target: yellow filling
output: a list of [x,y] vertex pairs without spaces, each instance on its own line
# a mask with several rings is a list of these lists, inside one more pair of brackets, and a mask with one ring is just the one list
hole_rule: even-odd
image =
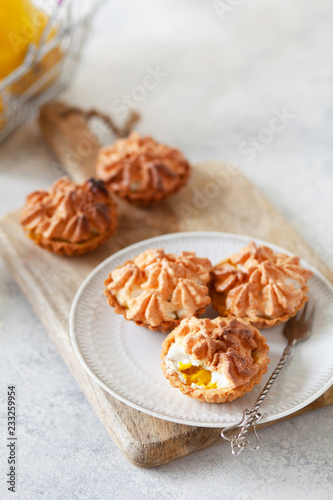
[[205,369],[200,366],[194,366],[189,363],[184,364],[179,361],[179,370],[185,378],[187,384],[190,385],[193,383],[206,389],[213,389],[217,388],[217,383],[211,383],[211,375],[212,377],[211,371]]

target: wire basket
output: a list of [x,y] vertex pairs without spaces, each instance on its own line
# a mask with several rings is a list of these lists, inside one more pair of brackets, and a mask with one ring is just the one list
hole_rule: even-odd
[[78,0],[54,0],[52,7],[52,12],[44,29],[38,45],[30,43],[23,63],[0,82],[0,142],[21,124],[32,116],[40,106],[55,96],[69,84],[81,59],[82,52],[90,31],[94,15],[103,0],[92,0],[88,1]]

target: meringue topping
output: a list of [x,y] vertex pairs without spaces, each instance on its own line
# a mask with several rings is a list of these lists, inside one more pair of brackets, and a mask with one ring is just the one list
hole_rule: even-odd
[[163,249],[151,249],[142,253],[130,261],[112,271],[108,280],[106,280],[107,290],[106,295],[114,295],[119,305],[123,308],[126,319],[135,321],[157,327],[163,323],[193,315],[210,303],[207,285],[210,279],[210,273],[212,266],[208,259],[197,257],[194,252],[182,252],[180,256],[165,253]]
[[141,137],[137,132],[132,132],[128,138],[118,140],[110,146],[100,150],[96,165],[96,170],[98,177],[105,181],[109,189],[131,202],[141,204],[147,204],[159,201],[180,188],[186,181],[190,172],[190,165],[180,151],[157,142],[151,137]]
[[49,241],[60,242],[66,242],[76,245],[83,244],[95,238],[108,237],[114,231],[116,224],[116,214],[115,205],[103,182],[91,178],[81,185],[77,185],[66,177],[58,179],[47,191],[37,191],[29,195],[21,215],[21,224],[31,237],[44,247]]
[[294,314],[304,299],[307,280],[314,274],[309,270],[305,269],[301,266],[299,257],[291,256],[281,253],[274,253],[272,249],[264,245],[256,246],[253,241],[249,245],[236,254],[230,256],[228,260],[216,265],[213,272],[213,285],[215,290],[222,293],[225,297],[225,305],[226,311],[240,317],[255,317],[277,318],[287,314]]

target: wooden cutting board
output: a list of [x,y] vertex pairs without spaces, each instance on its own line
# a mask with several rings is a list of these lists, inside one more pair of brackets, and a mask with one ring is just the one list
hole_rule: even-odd
[[[191,183],[176,195],[152,209],[134,207],[119,201],[119,227],[114,237],[92,254],[75,258],[67,258],[48,253],[32,243],[24,234],[20,226],[18,212],[7,215],[0,222],[1,253],[13,275],[89,401],[119,449],[131,463],[141,467],[152,467],[218,443],[225,443],[220,436],[220,430],[181,425],[161,420],[138,411],[126,405],[107,393],[87,374],[74,353],[69,336],[68,323],[71,304],[77,290],[82,281],[96,265],[111,254],[128,245],[144,239],[166,233],[190,230],[208,230],[232,232],[266,240],[281,246],[302,257],[314,265],[333,283],[333,272],[325,266],[285,219],[275,210],[265,198],[237,169],[228,164],[211,162],[194,165]],[[45,136],[59,161],[59,170],[64,168],[73,179],[80,182],[93,173],[93,166],[99,144],[90,131],[86,119],[78,113],[68,114],[62,104],[57,103],[45,106],[40,120]],[[311,404],[286,419],[333,403],[333,386],[328,391]],[[276,421],[261,426],[273,425]]]

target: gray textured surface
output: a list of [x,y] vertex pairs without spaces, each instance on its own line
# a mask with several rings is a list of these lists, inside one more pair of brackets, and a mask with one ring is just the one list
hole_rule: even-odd
[[[230,7],[222,20],[217,14],[212,0],[122,1],[107,2],[100,14],[83,65],[73,85],[62,97],[81,106],[98,106],[109,112],[124,94],[141,95],[136,87],[141,85],[149,67],[158,66],[169,74],[137,104],[144,117],[138,130],[180,147],[193,162],[208,159],[237,161],[246,175],[254,181],[329,265],[333,267],[332,197],[333,189],[332,153],[333,75],[331,60],[333,7],[328,3],[305,0],[265,2],[261,0],[249,2],[218,2]],[[232,457],[228,445],[215,447],[151,470],[138,470],[122,457],[90,407],[7,270],[1,262],[0,299],[2,414],[7,381],[18,387],[18,498],[23,499],[170,499],[196,498],[207,499],[264,499],[305,498],[318,500],[332,498],[332,408],[322,409],[261,431],[262,449],[256,453],[245,452],[238,458]],[[1,184],[0,213],[22,206],[26,193],[38,187],[46,186],[58,175],[52,159],[42,142],[36,124],[24,127],[0,146]],[[275,111],[284,109],[296,116],[264,146],[252,160],[238,152],[240,144],[252,137],[271,138],[262,130],[268,127]],[[4,498],[6,465],[3,450],[5,436],[2,432],[0,494]]]

